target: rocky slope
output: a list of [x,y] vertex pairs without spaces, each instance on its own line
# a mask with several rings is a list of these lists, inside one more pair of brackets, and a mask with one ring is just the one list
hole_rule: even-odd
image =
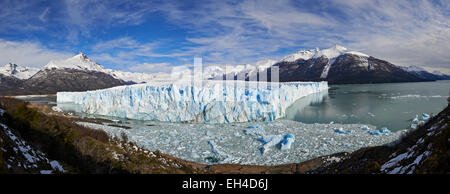
[[116,79],[110,75],[101,72],[93,71],[86,71],[74,69],[44,69],[40,71],[30,78],[24,81],[24,87],[28,88],[31,92],[28,93],[33,94],[53,94],[60,91],[81,91],[101,89],[108,88],[116,86],[128,84],[129,83],[122,80]]

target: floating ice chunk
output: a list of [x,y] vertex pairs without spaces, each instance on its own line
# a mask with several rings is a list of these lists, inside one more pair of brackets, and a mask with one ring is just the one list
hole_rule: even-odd
[[252,125],[247,128],[249,129],[244,130],[244,133],[247,135],[260,136],[264,136],[265,134],[265,132],[262,126],[258,125]]
[[411,124],[410,128],[413,129],[417,129],[418,125],[419,124],[412,123],[414,124]]
[[359,127],[361,128],[359,129],[364,130],[369,130],[370,128],[366,125],[364,125]]
[[276,146],[280,148],[278,149],[285,150],[290,149],[292,145],[292,144],[295,140],[295,137],[291,134],[288,134],[284,135],[267,135],[260,138],[257,140],[264,144],[260,149],[261,153],[263,154],[269,149],[274,146]]
[[430,115],[426,114],[427,113],[422,113],[422,120],[426,121],[430,119]]
[[217,155],[223,156],[226,154],[224,153],[219,150],[217,145],[212,141],[208,141],[208,143],[211,147],[213,153]]
[[337,133],[342,134],[348,134],[352,131],[344,131],[343,128],[336,128],[333,130]]
[[417,123],[419,122],[419,119],[417,113],[415,117],[414,118],[413,120],[412,118],[412,122]]
[[194,151],[192,152],[191,153],[191,157],[195,159],[200,158],[200,156]]
[[258,137],[258,141],[262,142],[264,145],[273,146],[279,143],[283,140],[283,136],[281,135],[266,135],[259,138]]
[[368,132],[370,135],[380,135],[381,134],[380,131],[376,130],[373,130]]
[[283,140],[283,136],[281,135],[267,135],[258,139],[258,141],[262,142],[264,144],[260,149],[261,153],[263,154],[269,149],[274,146],[278,144]]
[[384,127],[380,129],[380,133],[384,134],[391,133],[391,131],[385,127]]
[[290,149],[292,144],[295,140],[295,137],[294,136],[290,134],[285,134],[283,138],[285,138],[281,141],[281,145],[280,149],[283,150],[285,150]]
[[352,145],[353,144],[346,143],[342,143],[342,146],[347,147],[351,147]]
[[391,131],[385,127],[384,127],[379,130],[375,130],[369,131],[369,134],[372,135],[378,135],[391,133]]

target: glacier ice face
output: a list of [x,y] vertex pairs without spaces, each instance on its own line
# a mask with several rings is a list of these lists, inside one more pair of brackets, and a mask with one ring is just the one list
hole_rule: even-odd
[[251,82],[231,80],[225,81],[206,80],[194,83],[184,82],[158,82],[116,87],[107,89],[83,92],[57,92],[57,104],[72,103],[80,105],[82,112],[86,113],[142,120],[150,120],[171,122],[214,123],[246,122],[253,121],[269,121],[284,117],[286,108],[300,98],[308,95],[328,89],[327,82],[287,82],[283,83],[273,82]]

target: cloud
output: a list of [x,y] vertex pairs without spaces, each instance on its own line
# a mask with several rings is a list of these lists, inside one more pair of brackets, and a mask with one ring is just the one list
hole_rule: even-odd
[[70,32],[71,36],[68,36],[67,39],[77,41],[79,35],[87,36],[91,36],[91,31],[106,30],[110,29],[110,28],[122,25],[129,26],[142,24],[145,20],[147,15],[154,12],[153,5],[147,1],[139,1],[107,0],[64,0],[64,11],[61,15],[60,23],[65,26]]
[[0,38],[0,64],[5,64],[10,62],[15,63],[19,65],[27,66],[40,68],[47,64],[50,60],[57,59],[64,59],[72,56],[74,54],[62,51],[57,51],[49,49],[37,42],[33,42],[25,41],[21,42],[13,41],[8,41]]
[[168,63],[144,63],[142,64],[134,65],[127,68],[133,72],[138,72],[155,73],[160,72],[167,73],[171,73],[173,69],[173,66]]
[[[324,48],[339,44],[400,65],[415,65],[431,68],[449,69],[450,57],[447,53],[450,49],[450,2],[446,0],[395,0],[319,0],[315,1],[303,0],[296,1],[290,0],[275,1],[271,0],[221,1],[208,0],[200,1],[158,1],[100,0],[90,1],[68,0],[51,2],[41,1],[4,0],[0,2],[0,33],[10,35],[22,32],[26,39],[36,32],[41,32],[60,41],[64,48],[71,47],[82,47],[93,52],[89,55],[102,62],[125,67],[134,64],[151,64],[180,62],[189,63],[195,55],[203,57],[205,63],[228,64],[236,64],[253,63],[264,58],[278,59],[299,49]],[[154,33],[150,38],[134,37],[127,32],[129,26],[138,26],[147,29],[156,18],[159,25],[174,26],[179,34],[175,39],[171,39],[162,34]],[[37,44],[36,48],[46,50],[45,46],[35,42],[23,42],[19,43]],[[102,37],[107,33],[108,41]]]
[[408,64],[439,68],[449,68],[450,57],[447,53],[450,46],[449,1],[390,1],[386,0],[370,1],[359,0],[341,1],[336,0],[328,1],[250,1],[241,2],[215,1],[208,1],[196,4],[190,9],[186,9],[186,5],[182,3],[177,4],[169,3],[161,6],[162,12],[166,14],[171,22],[189,29],[191,33],[185,40],[192,44],[184,48],[189,53],[200,55],[217,63],[254,61],[260,58],[280,57],[280,50],[290,50],[289,53],[302,48],[328,47],[337,43],[398,64]]

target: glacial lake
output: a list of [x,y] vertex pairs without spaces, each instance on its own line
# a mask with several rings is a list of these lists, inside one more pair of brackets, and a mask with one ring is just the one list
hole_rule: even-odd
[[337,85],[330,85],[330,89],[326,92],[311,95],[298,100],[287,109],[286,119],[293,120],[305,123],[331,123],[353,124],[362,123],[377,126],[377,128],[386,127],[393,131],[408,129],[411,124],[411,120],[418,114],[420,119],[423,112],[431,115],[439,113],[447,104],[447,100],[450,90],[450,80],[443,80],[432,82],[398,83],[378,84],[359,84]]

